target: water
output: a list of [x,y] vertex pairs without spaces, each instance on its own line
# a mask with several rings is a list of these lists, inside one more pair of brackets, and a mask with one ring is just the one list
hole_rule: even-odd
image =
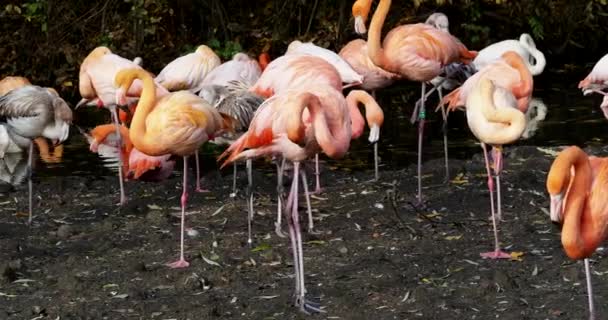
[[[569,83],[565,84],[537,83],[534,92],[534,98],[542,102],[546,108],[546,114],[544,120],[536,122],[536,129],[529,138],[518,141],[516,145],[550,146],[575,144],[580,146],[605,143],[603,134],[608,128],[608,123],[599,108],[601,97],[596,95],[584,97],[575,84]],[[409,121],[413,104],[418,97],[420,90],[419,85],[403,83],[378,93],[378,99],[385,112],[385,122],[382,128],[379,149],[382,168],[402,168],[416,163],[417,139],[417,125],[412,125]],[[36,154],[35,175],[40,176],[88,175],[107,176],[116,174],[111,163],[104,162],[99,156],[89,151],[87,141],[77,128],[73,127],[69,138],[63,145],[63,155],[58,163],[47,163]],[[449,155],[451,159],[466,159],[482,151],[478,143],[467,127],[464,112],[457,111],[449,116]],[[427,104],[427,121],[423,152],[423,161],[439,158],[443,157],[443,143],[441,114],[432,112],[437,102],[434,96]],[[367,141],[367,131],[358,141],[354,141],[348,154],[344,159],[337,161],[328,161],[330,164],[355,170],[364,169],[373,169],[373,155],[372,148]],[[74,112],[74,124],[87,130],[99,124],[109,123],[109,111],[85,106]],[[0,160],[0,180],[14,179],[16,184],[22,180],[23,170],[28,156],[24,155],[20,160],[17,156]],[[214,157],[218,155],[218,148],[203,148],[202,156],[205,168],[213,167]],[[177,161],[176,172],[180,170],[181,161]],[[274,167],[269,166],[261,169],[271,171]],[[562,77],[569,81],[579,77]],[[542,106],[534,109],[542,114]],[[229,174],[232,170],[226,170],[225,174]]]

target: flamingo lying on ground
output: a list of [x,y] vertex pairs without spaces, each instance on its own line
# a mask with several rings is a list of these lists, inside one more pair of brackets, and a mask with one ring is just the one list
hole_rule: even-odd
[[0,157],[9,152],[18,152],[29,147],[28,164],[29,173],[28,182],[29,196],[28,225],[32,220],[32,188],[31,171],[33,164],[33,145],[32,140],[39,137],[49,138],[56,145],[66,140],[69,135],[69,127],[72,121],[72,112],[68,105],[57,93],[54,89],[31,85],[27,85],[12,90],[0,97],[0,116],[6,117],[6,124],[2,126],[3,130],[0,133]]
[[179,57],[166,65],[156,77],[155,80],[157,82],[169,91],[187,90],[193,93],[197,93],[203,85],[203,80],[210,72],[221,64],[220,58],[212,49],[205,45],[200,45],[194,52]]
[[[151,75],[134,62],[119,56],[113,53],[106,47],[101,46],[96,48],[85,58],[80,67],[79,80],[79,92],[83,99],[77,104],[76,108],[84,104],[88,104],[92,101],[96,102],[98,106],[109,108],[116,130],[116,135],[120,137],[120,126],[116,108],[118,101],[116,101],[116,89],[113,85],[115,75],[121,70],[131,68],[135,68]],[[122,156],[119,159],[118,173],[120,190],[120,205],[126,203],[127,199],[124,192],[122,168],[124,163]],[[125,94],[125,100],[121,102],[126,106],[127,102],[126,96],[137,98],[141,94],[142,86],[140,81],[136,81]],[[157,96],[161,96],[169,93],[164,87],[155,84],[155,91]]]
[[[426,113],[424,101],[426,87],[426,83],[441,74],[443,67],[455,62],[469,63],[478,53],[469,50],[456,38],[450,34],[423,23],[403,25],[394,28],[386,35],[382,45],[380,41],[382,26],[390,8],[391,0],[381,0],[372,18],[368,39],[368,53],[373,63],[385,70],[402,75],[406,79],[422,82],[422,101],[419,114],[418,151],[418,203],[422,205],[421,164],[422,140]],[[371,0],[358,0],[353,7],[353,14],[367,14],[371,5]],[[357,32],[362,30],[360,25],[368,17],[355,15],[355,28]]]
[[600,59],[586,78],[579,82],[578,88],[582,90],[584,95],[587,95],[591,93],[597,93],[603,95],[603,100],[600,106],[603,112],[604,116],[608,119],[608,94],[604,90],[608,88],[608,54]]
[[135,80],[139,79],[143,81],[143,89],[131,125],[129,136],[135,148],[148,155],[157,156],[172,154],[183,157],[184,170],[183,175],[183,191],[181,199],[181,220],[180,259],[167,265],[172,268],[182,268],[190,265],[184,258],[184,239],[185,209],[187,202],[187,158],[198,150],[202,144],[218,133],[232,127],[232,121],[230,117],[221,114],[201,98],[187,91],[180,91],[166,94],[157,100],[155,92],[155,83],[150,74],[139,68],[120,70],[116,75],[114,83],[116,89],[116,98],[119,103],[124,103],[126,94]]
[[514,39],[504,40],[490,45],[479,51],[477,56],[473,61],[473,65],[476,70],[480,70],[487,65],[500,58],[506,51],[514,51],[521,56],[528,69],[533,76],[541,74],[546,66],[546,60],[544,54],[536,48],[535,42],[529,34],[523,33],[520,37],[519,41]]
[[570,146],[559,153],[552,165],[548,174],[546,184],[547,190],[550,195],[550,216],[552,221],[562,225],[561,239],[564,250],[568,257],[577,260],[584,259],[588,296],[589,311],[591,320],[596,319],[593,299],[592,284],[589,263],[588,259],[608,236],[608,199],[605,194],[608,190],[608,158],[600,158],[588,155],[577,146]]
[[[312,82],[307,85],[284,92],[277,92],[275,96],[265,101],[255,114],[248,131],[227,149],[218,159],[228,157],[222,166],[241,159],[278,155],[292,162],[294,167],[292,187],[285,208],[290,210],[291,214],[287,216],[293,253],[296,285],[295,292],[295,305],[307,313],[312,311],[323,312],[320,308],[306,299],[303,256],[298,210],[298,175],[302,174],[304,188],[307,193],[305,174],[299,170],[300,162],[319,152],[323,152],[331,158],[341,158],[349,149],[351,137],[351,119],[348,113],[346,101],[340,90]],[[306,109],[309,114],[309,125],[304,121]]]
[[[510,254],[501,251],[498,238],[497,221],[500,217],[501,206],[500,177],[502,166],[502,145],[514,142],[520,138],[526,127],[525,116],[517,107],[517,101],[509,89],[497,85],[487,76],[482,76],[471,89],[466,100],[467,123],[471,131],[480,142],[483,150],[490,194],[492,219],[495,239],[495,250],[491,252],[481,253],[481,257],[494,259],[503,258],[511,258]],[[486,144],[493,145],[494,157],[494,170],[496,177],[498,214],[495,213],[493,193],[494,186],[487,153]]]

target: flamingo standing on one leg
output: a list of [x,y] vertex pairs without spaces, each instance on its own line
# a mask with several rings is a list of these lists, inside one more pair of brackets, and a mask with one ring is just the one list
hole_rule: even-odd
[[608,199],[605,195],[608,190],[608,158],[600,158],[588,155],[577,146],[570,146],[559,153],[551,166],[546,183],[547,190],[550,195],[550,217],[552,221],[562,225],[561,241],[565,252],[572,259],[584,259],[587,284],[590,320],[595,320],[595,314],[592,289],[591,277],[588,259],[608,236]]
[[592,70],[586,78],[579,82],[578,88],[582,89],[584,95],[587,95],[591,93],[597,93],[603,95],[603,100],[600,106],[603,112],[604,116],[608,119],[608,93],[603,90],[608,89],[608,54],[600,59],[595,65]]
[[21,150],[29,148],[28,164],[29,174],[28,182],[29,196],[28,225],[32,220],[32,187],[31,173],[33,162],[33,138],[44,137],[50,139],[56,145],[66,140],[69,135],[69,127],[72,121],[72,112],[68,105],[57,93],[54,89],[31,85],[27,85],[12,90],[0,97],[0,115],[7,118],[4,134],[0,134],[0,149],[4,149],[1,153],[19,148]]
[[197,93],[203,85],[203,80],[210,72],[221,64],[221,60],[212,49],[205,45],[200,45],[194,52],[179,57],[166,65],[156,77],[154,80],[164,87],[169,91],[187,90],[193,93]]
[[184,168],[183,179],[183,191],[181,199],[181,220],[180,259],[167,265],[173,268],[181,268],[186,267],[190,264],[184,259],[184,239],[185,209],[187,202],[187,158],[198,150],[210,137],[232,126],[231,119],[221,114],[201,98],[187,91],[180,91],[167,94],[159,99],[156,98],[155,90],[155,83],[152,77],[142,69],[126,69],[118,72],[115,78],[116,98],[118,102],[124,102],[126,93],[136,78],[144,81],[141,96],[132,121],[129,136],[135,148],[148,155],[159,156],[170,154],[182,156]]
[[[76,108],[82,105],[95,101],[99,107],[105,107],[109,109],[116,129],[116,135],[120,138],[120,127],[119,120],[116,108],[118,101],[116,101],[116,89],[113,85],[115,75],[121,70],[132,68],[136,68],[150,74],[139,66],[137,63],[119,56],[113,53],[106,47],[101,46],[96,48],[85,58],[80,67],[79,80],[79,92],[83,99],[77,104]],[[125,204],[127,200],[124,190],[122,169],[124,162],[121,155],[119,161],[118,172],[120,191],[120,205]],[[137,97],[141,94],[142,88],[140,80],[134,83],[124,95],[131,97]],[[165,95],[169,92],[163,87],[155,84],[155,91],[157,96]],[[127,104],[127,99],[121,103]]]
[[495,239],[495,250],[491,252],[481,253],[481,257],[494,259],[503,258],[511,258],[510,254],[501,251],[498,238],[497,221],[501,217],[495,213],[493,194],[493,181],[487,154],[486,144],[492,145],[495,151],[494,158],[494,169],[496,176],[498,209],[501,205],[500,182],[500,174],[502,167],[502,145],[514,142],[520,138],[526,127],[525,115],[517,109],[517,101],[509,90],[494,84],[490,78],[482,77],[475,85],[468,95],[466,103],[467,122],[471,131],[480,142],[483,149],[490,194],[492,219]]
[[[424,101],[426,87],[426,83],[441,74],[443,67],[455,62],[469,63],[475,57],[477,53],[469,50],[456,38],[450,34],[423,23],[403,25],[394,28],[385,36],[382,45],[380,41],[382,26],[390,8],[391,0],[381,0],[373,15],[369,30],[368,42],[368,53],[374,64],[387,71],[399,74],[410,80],[422,82],[422,101],[419,114],[418,143],[418,203],[422,204],[421,167],[422,140],[426,113]],[[358,7],[369,8],[371,0],[359,0],[355,3]],[[356,31],[360,31],[360,24],[367,17],[355,16]],[[358,14],[366,14],[365,10]],[[353,14],[357,13],[354,6]]]
[[[223,166],[240,159],[254,158],[272,155],[280,155],[284,158],[293,162],[294,168],[292,186],[285,208],[291,212],[287,217],[289,225],[289,234],[293,250],[296,287],[296,298],[295,305],[307,313],[312,311],[321,312],[319,307],[309,302],[306,298],[302,244],[298,212],[298,175],[302,174],[304,188],[307,192],[304,172],[299,172],[300,162],[319,152],[323,152],[332,158],[341,158],[347,151],[350,145],[351,135],[350,117],[348,113],[346,100],[340,91],[324,85],[310,84],[301,88],[279,93],[265,102],[257,111],[248,131],[225,151],[218,160],[228,156]],[[305,124],[304,117],[309,117],[310,125]],[[303,113],[308,110],[309,116]]]

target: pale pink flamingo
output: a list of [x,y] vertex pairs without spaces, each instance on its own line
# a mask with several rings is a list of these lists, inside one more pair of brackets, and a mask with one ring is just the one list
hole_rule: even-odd
[[561,241],[565,252],[569,258],[577,260],[584,259],[588,296],[589,320],[596,320],[595,313],[590,268],[588,259],[608,236],[608,198],[606,194],[608,190],[608,158],[589,156],[577,146],[570,146],[559,153],[552,164],[547,177],[546,185],[550,198],[550,217],[553,222],[562,225]]
[[117,73],[114,82],[116,90],[116,98],[119,103],[124,102],[125,96],[135,79],[143,80],[143,87],[131,126],[129,136],[135,148],[150,156],[160,156],[171,154],[183,157],[184,170],[183,175],[183,191],[181,199],[181,216],[180,257],[178,261],[168,264],[172,268],[183,268],[189,265],[184,256],[185,209],[187,202],[187,158],[198,150],[200,146],[216,134],[231,127],[233,122],[229,117],[221,114],[201,98],[187,91],[180,91],[166,94],[157,100],[155,83],[150,74],[141,69],[134,68],[122,70]]
[[533,76],[541,74],[546,66],[546,60],[544,54],[538,50],[532,37],[528,33],[523,33],[518,40],[512,39],[504,40],[490,45],[479,51],[477,56],[472,63],[475,69],[479,70],[501,57],[504,52],[513,51],[519,54],[522,58],[526,66]]
[[[491,259],[510,258],[511,255],[502,251],[498,239],[497,222],[500,218],[501,208],[500,175],[502,168],[502,145],[512,143],[518,140],[524,132],[526,125],[525,114],[517,108],[517,101],[509,88],[502,87],[497,84],[487,75],[482,75],[469,92],[466,102],[467,123],[471,131],[480,142],[483,150],[488,180],[488,187],[490,194],[492,219],[495,239],[495,248],[493,252],[481,253],[482,257]],[[494,186],[487,153],[486,144],[492,145],[495,152],[493,159],[496,178],[498,215],[495,211],[493,192]]]
[[0,133],[0,158],[4,153],[17,152],[29,147],[28,164],[29,174],[28,181],[29,197],[28,224],[32,223],[32,208],[33,204],[32,197],[33,189],[31,177],[31,172],[33,164],[34,139],[40,137],[50,139],[55,146],[67,139],[69,135],[69,128],[72,121],[72,111],[67,104],[54,89],[41,87],[33,85],[26,85],[14,89],[0,97],[0,116],[6,117],[6,123]]
[[[116,89],[113,84],[115,76],[119,71],[129,68],[136,68],[152,75],[143,69],[137,63],[119,56],[113,53],[106,47],[101,46],[96,48],[85,58],[80,67],[79,78],[79,92],[83,99],[75,106],[77,108],[82,105],[89,104],[92,100],[100,107],[105,107],[109,109],[116,128],[116,135],[120,136],[120,128],[119,119],[117,113]],[[118,173],[120,190],[120,205],[124,204],[127,200],[124,190],[122,169],[124,162],[121,155],[119,159]],[[137,80],[129,89],[125,94],[132,99],[137,97],[141,94],[142,88],[141,81]],[[162,86],[155,84],[155,91],[158,96],[164,95],[169,92]],[[127,98],[125,98],[124,104],[127,105]]]
[[296,54],[310,55],[320,57],[335,67],[339,74],[342,80],[345,84],[343,88],[361,85],[364,79],[363,76],[353,69],[349,63],[336,53],[328,49],[318,46],[311,42],[304,43],[298,40],[294,40],[289,45],[285,54],[285,55]]
[[608,119],[608,93],[603,90],[608,89],[608,54],[600,59],[595,65],[592,70],[586,78],[579,82],[578,88],[582,90],[584,95],[587,95],[591,93],[597,93],[603,95],[603,100],[600,106],[603,112],[604,116]]
[[[348,113],[346,100],[339,90],[328,86],[311,83],[297,89],[278,92],[258,109],[248,131],[226,150],[219,159],[228,156],[223,166],[236,160],[276,155],[293,162],[294,168],[292,186],[285,208],[290,210],[291,214],[287,216],[295,269],[295,305],[307,313],[313,311],[322,312],[321,308],[306,299],[303,256],[298,210],[298,176],[302,174],[305,193],[307,190],[304,172],[300,172],[300,162],[319,152],[323,152],[331,158],[341,158],[349,149],[351,137],[351,119]],[[310,126],[303,119],[308,116],[303,113],[306,109],[309,114]]]
[[250,58],[246,53],[239,52],[234,55],[232,59],[223,63],[209,73],[202,82],[202,86],[213,85],[228,86],[231,81],[239,81],[249,87],[253,86],[260,76],[262,72],[260,65],[257,60]]
[[164,87],[169,91],[187,90],[193,93],[197,93],[203,85],[204,78],[214,69],[220,65],[221,61],[219,57],[212,49],[205,45],[200,45],[194,52],[181,56],[166,65],[156,77],[154,80]]
[[[422,101],[418,117],[419,122],[418,135],[418,203],[422,204],[421,168],[422,142],[426,113],[424,100],[426,88],[426,83],[441,74],[443,67],[455,62],[469,63],[476,56],[476,52],[469,51],[458,39],[448,33],[423,23],[403,25],[393,28],[385,37],[381,45],[381,30],[392,0],[381,0],[373,15],[369,30],[368,42],[368,53],[372,61],[381,68],[390,72],[399,74],[405,78],[410,80],[422,82],[422,90],[421,95]],[[353,7],[353,14],[367,14],[371,5],[371,0],[358,0]],[[361,31],[360,24],[367,17],[355,16],[356,31]],[[363,11],[356,12],[357,8],[367,8],[367,12]]]

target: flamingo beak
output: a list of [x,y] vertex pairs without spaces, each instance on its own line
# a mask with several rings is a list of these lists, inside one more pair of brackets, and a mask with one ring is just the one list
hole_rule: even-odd
[[553,223],[562,223],[563,218],[562,214],[563,206],[563,193],[559,193],[561,194],[554,195],[550,195],[550,217]]
[[90,100],[84,99],[84,98],[80,100],[76,105],[74,109],[75,110],[82,106],[87,104],[89,101]]
[[358,15],[356,16],[355,17],[355,30],[357,34],[361,35],[365,34],[367,30],[366,29],[365,22],[362,16]]

